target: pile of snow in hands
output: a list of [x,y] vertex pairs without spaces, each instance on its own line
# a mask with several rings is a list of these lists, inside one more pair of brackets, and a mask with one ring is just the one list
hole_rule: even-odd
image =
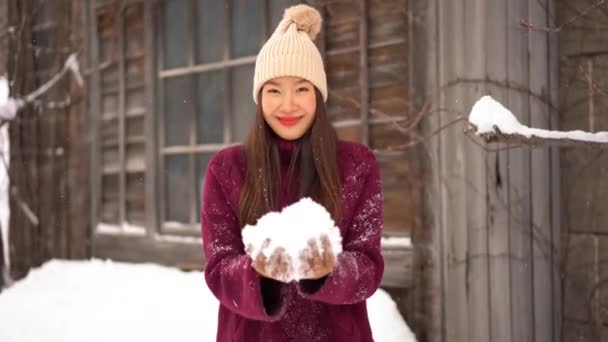
[[[322,248],[321,236],[326,235],[329,240],[333,254],[337,257],[342,251],[342,239],[339,228],[335,224],[328,211],[321,205],[309,198],[305,198],[285,208],[280,212],[270,212],[260,218],[256,225],[246,225],[242,232],[243,241],[244,245],[253,247],[249,254],[254,261],[261,252],[268,259],[278,247],[283,247],[293,262],[293,268],[288,276],[287,282],[293,280],[297,281],[304,278],[303,269],[300,264],[299,255],[308,248],[308,241],[312,239],[316,241],[316,245]],[[322,249],[319,254],[324,254]],[[270,242],[265,244],[265,240]]]

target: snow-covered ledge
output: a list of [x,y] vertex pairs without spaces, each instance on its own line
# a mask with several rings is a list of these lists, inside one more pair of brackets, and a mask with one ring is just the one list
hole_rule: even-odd
[[608,132],[603,132],[591,133],[578,130],[574,131],[554,131],[527,127],[519,122],[513,113],[497,101],[490,96],[482,96],[473,106],[469,116],[469,127],[466,132],[471,131],[488,143],[495,142],[530,145],[531,146],[546,146],[550,145],[565,146],[587,146],[604,148],[608,148]]

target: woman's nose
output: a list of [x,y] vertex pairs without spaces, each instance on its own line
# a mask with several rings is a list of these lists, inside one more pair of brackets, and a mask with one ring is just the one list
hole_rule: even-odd
[[292,95],[288,94],[283,98],[282,105],[282,110],[285,112],[290,113],[294,111],[295,107],[294,99]]

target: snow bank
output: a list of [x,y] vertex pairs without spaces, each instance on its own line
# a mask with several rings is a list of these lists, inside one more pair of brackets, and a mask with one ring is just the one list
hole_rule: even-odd
[[[108,342],[131,342],[135,341],[158,342],[174,341],[187,342],[215,342],[218,302],[205,285],[203,274],[199,272],[186,273],[176,269],[150,264],[131,264],[97,260],[85,261],[61,261],[56,260],[45,263],[41,268],[32,270],[28,276],[0,294],[0,342]],[[368,301],[368,310],[375,340],[382,342],[415,342],[414,337],[397,310],[396,305],[385,291],[379,290]]]

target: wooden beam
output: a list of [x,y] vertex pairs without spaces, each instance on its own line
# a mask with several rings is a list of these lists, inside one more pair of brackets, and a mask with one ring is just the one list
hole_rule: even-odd
[[368,122],[369,116],[369,87],[368,46],[368,9],[367,0],[359,0],[360,12],[359,39],[360,44],[359,49],[360,63],[359,78],[361,92],[360,97],[361,135],[361,142],[366,145],[369,145],[369,126]]
[[[232,112],[231,99],[231,72],[228,67],[245,64],[245,61],[249,58],[252,64],[256,61],[254,56],[243,58],[241,63],[231,65],[230,62],[231,52],[230,41],[232,37],[230,28],[231,18],[231,3],[227,1],[224,7],[223,34],[223,60],[218,63],[217,69],[222,69],[224,85],[224,92],[222,100],[224,115],[224,143],[229,143],[233,141],[232,124],[234,116]],[[237,58],[236,60],[232,60],[232,62],[239,61]]]
[[[205,64],[196,65],[188,67],[175,68],[163,70],[159,73],[161,78],[166,78],[187,75],[195,73],[201,73],[210,71],[221,70],[228,68],[233,67],[251,64],[254,64],[257,56],[247,56],[239,58],[216,62]],[[229,41],[227,44],[229,45]]]
[[212,152],[216,152],[224,148],[229,147],[235,145],[234,143],[228,143],[224,144],[208,144],[192,146],[174,146],[166,147],[161,150],[162,155],[170,155],[190,153],[199,153]]
[[118,14],[118,65],[119,94],[118,95],[118,138],[119,142],[118,146],[119,152],[119,203],[118,207],[119,211],[119,217],[118,222],[120,226],[126,222],[126,146],[125,142],[126,128],[126,120],[125,116],[126,112],[126,82],[125,49],[126,41],[125,37],[126,33],[125,24],[125,10],[123,6]]
[[[99,122],[101,107],[101,86],[100,71],[96,66],[100,65],[99,56],[99,42],[97,14],[90,1],[86,2],[88,16],[89,20],[88,25],[91,29],[89,37],[90,51],[90,59],[93,70],[89,83],[90,94],[89,113],[89,133],[91,137],[91,154],[90,171],[91,193],[90,222],[91,235],[94,234],[100,214],[100,205],[102,181],[100,164],[101,154],[99,138],[100,130]],[[91,253],[95,253],[95,244],[91,245]]]
[[[197,239],[192,236],[193,242],[182,242],[178,240],[165,239],[161,237],[150,239],[146,237],[100,234],[96,239],[97,247],[94,258],[108,258],[120,261],[131,262],[150,262],[187,269],[204,269],[204,261],[202,247],[202,240],[199,244],[193,240]],[[412,265],[413,253],[412,248],[386,248],[382,250],[385,260],[385,270],[382,280],[381,286],[397,288],[410,288],[412,284],[412,275],[413,269]]]
[[[155,78],[157,79],[158,93],[161,95],[157,97],[158,101],[154,108],[159,108],[159,115],[156,116],[155,126],[155,132],[158,132],[157,140],[158,144],[158,149],[162,150],[166,145],[165,119],[167,115],[165,103],[165,85],[166,79],[161,77],[164,67],[164,53],[165,45],[164,32],[167,28],[163,26],[162,16],[165,3],[158,3],[157,6],[161,9],[156,13],[160,13],[154,26],[158,28],[160,32],[155,35],[158,40],[156,55],[158,58],[155,73]],[[156,228],[160,231],[162,224],[165,220],[166,212],[166,195],[165,190],[166,176],[165,167],[166,159],[164,155],[155,151],[157,160],[157,164],[155,164],[159,171],[159,176],[156,184],[157,194],[157,223]],[[156,234],[156,231],[149,234]]]
[[147,234],[150,238],[158,229],[159,209],[158,202],[157,161],[158,147],[156,143],[157,137],[155,126],[155,120],[157,113],[163,111],[157,111],[155,98],[157,97],[157,68],[154,57],[155,35],[155,30],[153,8],[154,4],[147,0],[144,4],[144,33],[145,55],[145,89],[145,106],[146,110],[144,133],[146,138],[145,145],[145,163],[146,167],[145,174],[145,215]]

